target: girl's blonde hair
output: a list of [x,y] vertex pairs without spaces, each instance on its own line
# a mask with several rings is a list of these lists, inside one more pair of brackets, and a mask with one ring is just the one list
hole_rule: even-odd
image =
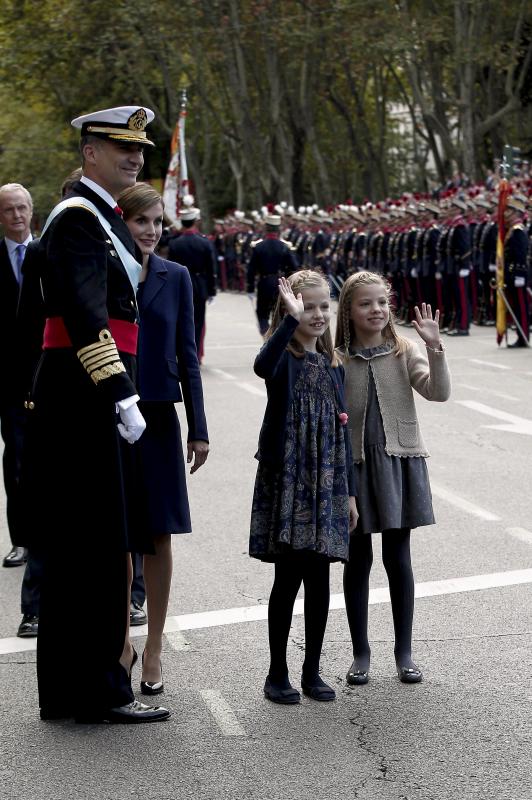
[[392,288],[389,282],[380,274],[367,271],[362,271],[353,274],[347,278],[342,288],[339,299],[335,345],[344,357],[348,357],[351,345],[356,342],[356,334],[351,318],[351,308],[355,291],[361,286],[376,285],[382,286],[387,298],[389,310],[389,320],[382,332],[384,339],[394,342],[394,352],[396,356],[406,351],[409,346],[408,340],[398,335],[395,326],[395,319],[391,302],[392,294]]
[[[320,287],[330,291],[329,283],[321,272],[314,270],[301,270],[287,277],[295,296],[306,289]],[[318,338],[316,344],[317,351],[327,354],[332,367],[339,366],[339,360],[334,348],[330,327],[328,327]],[[280,294],[274,308],[271,325],[266,334],[265,339],[270,338],[280,325],[286,312]],[[293,336],[286,349],[297,357],[303,357],[305,352],[303,347]]]

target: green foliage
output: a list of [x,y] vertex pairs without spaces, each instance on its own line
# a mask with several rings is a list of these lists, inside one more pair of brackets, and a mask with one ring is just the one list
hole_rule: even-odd
[[532,13],[525,0],[508,0],[503,13],[494,0],[301,0],[227,0],[93,0],[0,0],[0,102],[7,111],[0,120],[0,183],[16,179],[29,187],[41,216],[54,204],[63,177],[79,163],[76,134],[69,127],[70,118],[90,110],[120,104],[143,103],[157,112],[153,132],[158,148],[147,160],[145,176],[163,179],[169,156],[169,141],[179,112],[179,91],[187,86],[189,99],[187,126],[191,171],[199,202],[217,215],[229,207],[258,207],[268,200],[325,204],[388,195],[442,181],[458,166],[475,175],[494,156],[502,138],[510,138],[530,158],[531,97]]

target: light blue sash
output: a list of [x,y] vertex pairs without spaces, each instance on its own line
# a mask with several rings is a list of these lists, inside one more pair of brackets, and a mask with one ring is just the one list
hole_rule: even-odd
[[79,196],[66,199],[60,202],[50,213],[42,230],[41,235],[43,235],[55,217],[66,208],[82,207],[93,213],[98,219],[102,227],[110,238],[129,278],[131,284],[135,293],[136,293],[142,266],[136,260],[116,234],[112,230],[111,225],[92,202],[82,197]]

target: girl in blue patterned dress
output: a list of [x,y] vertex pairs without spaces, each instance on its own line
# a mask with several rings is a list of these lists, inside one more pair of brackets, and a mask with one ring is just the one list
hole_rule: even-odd
[[259,461],[252,506],[249,552],[251,556],[275,564],[275,577],[268,608],[270,666],[264,689],[265,696],[274,702],[288,704],[300,702],[300,693],[289,682],[286,654],[294,603],[302,582],[305,590],[305,654],[301,682],[303,693],[317,700],[333,700],[336,692],[319,677],[319,665],[329,606],[329,566],[331,561],[346,561],[349,548],[349,532],[356,526],[355,473],[351,459],[343,392],[344,371],[335,354],[329,327],[330,315],[329,285],[320,273],[305,269],[279,281],[279,296],[266,342],[255,360],[254,371],[266,381],[268,400],[256,457]]
[[439,311],[433,318],[430,305],[416,306],[413,326],[426,347],[426,356],[421,353],[417,344],[397,335],[390,305],[390,286],[380,274],[362,271],[351,275],[344,284],[339,300],[336,345],[343,358],[346,377],[346,397],[352,452],[357,472],[359,521],[350,541],[349,563],[344,567],[344,593],[353,646],[353,662],[347,674],[347,682],[351,685],[366,684],[369,678],[370,650],[368,639],[369,576],[372,564],[372,534],[382,532],[382,556],[389,583],[395,638],[394,652],[398,676],[402,683],[420,683],[423,673],[412,659],[412,632],[414,605],[414,582],[410,552],[410,529],[435,523],[426,460],[428,454],[419,428],[412,389],[431,401],[446,401],[450,394],[450,378],[443,346],[439,334]]

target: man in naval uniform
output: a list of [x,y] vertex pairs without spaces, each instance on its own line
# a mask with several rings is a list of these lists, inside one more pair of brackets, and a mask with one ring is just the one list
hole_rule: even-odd
[[[73,120],[72,125],[81,131],[82,178],[71,186],[71,194],[51,212],[39,242],[39,269],[46,317],[42,355],[28,401],[26,449],[22,466],[22,487],[27,528],[43,556],[43,565],[37,657],[40,714],[42,719],[72,718],[81,722],[135,723],[162,720],[170,715],[166,709],[149,707],[133,699],[130,674],[136,655],[126,636],[127,618],[128,555],[135,534],[132,523],[139,515],[133,507],[135,443],[146,426],[137,406],[135,379],[137,316],[135,293],[140,267],[133,240],[115,202],[122,189],[134,184],[144,161],[144,147],[152,144],[145,133],[146,124],[153,119],[153,112],[133,105],[95,112]],[[99,628],[92,643],[78,619],[93,619]]]

